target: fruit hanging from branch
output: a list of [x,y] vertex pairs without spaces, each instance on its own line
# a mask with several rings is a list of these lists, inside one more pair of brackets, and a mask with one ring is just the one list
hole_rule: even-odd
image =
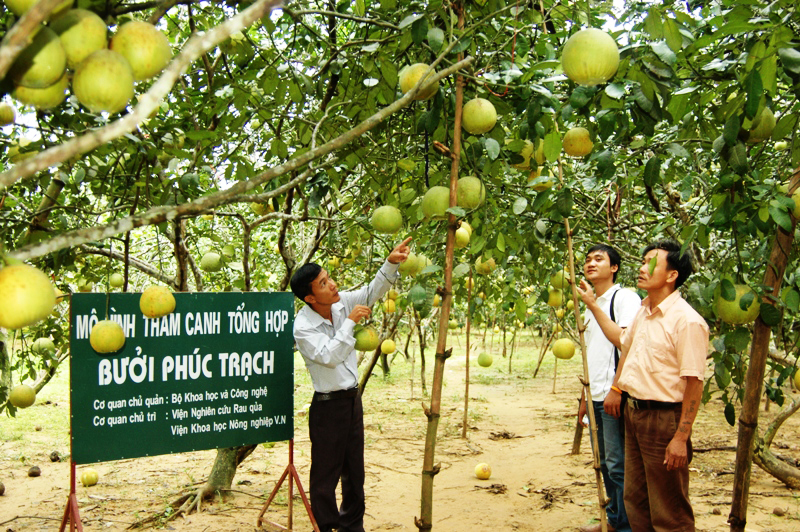
[[588,155],[593,150],[593,143],[590,137],[590,133],[586,128],[580,127],[575,127],[570,129],[566,132],[562,141],[562,145],[564,150],[568,155],[576,157],[582,157]]
[[48,276],[36,268],[20,262],[0,269],[0,327],[11,329],[17,329],[34,324],[48,316],[52,311],[56,301],[55,290]]
[[115,113],[124,109],[134,94],[134,82],[133,73],[130,66],[124,57],[115,51],[104,49],[93,52],[79,65],[73,77],[72,89],[79,102],[94,113],[102,112]]
[[153,285],[144,290],[140,298],[139,306],[143,315],[149,318],[158,318],[169,314],[175,310],[176,304],[175,297],[169,289],[163,286]]
[[122,349],[125,343],[125,336],[124,331],[120,324],[112,320],[100,320],[92,328],[90,334],[90,344],[97,353],[113,353]]
[[468,132],[474,135],[480,135],[493,129],[497,120],[497,113],[493,104],[488,100],[481,98],[475,98],[466,103],[463,107],[462,112],[462,127]]
[[389,205],[385,205],[376,209],[373,213],[371,219],[372,228],[379,233],[394,234],[402,227],[403,221],[402,213],[397,207]]
[[143,21],[130,21],[121,26],[111,40],[110,49],[120,53],[129,63],[136,81],[146,80],[160,73],[167,65],[172,57],[172,52],[168,38],[153,25]]
[[[419,81],[429,68],[429,65],[424,63],[417,63],[403,68],[399,74],[400,91],[404,94],[410,91]],[[427,83],[421,87],[414,100],[426,100],[434,96],[438,90],[439,84],[438,80],[434,83]],[[434,75],[436,71],[432,71],[430,77]]]
[[563,46],[561,60],[564,73],[571,80],[581,85],[592,86],[605,82],[613,77],[619,67],[619,52],[616,42],[608,33],[596,28],[588,28],[579,31],[572,35]]

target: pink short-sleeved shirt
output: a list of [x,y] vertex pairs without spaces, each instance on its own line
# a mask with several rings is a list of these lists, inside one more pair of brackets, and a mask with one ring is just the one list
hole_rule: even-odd
[[623,352],[627,354],[618,382],[620,388],[636,399],[670,402],[682,402],[686,385],[685,377],[696,377],[702,381],[704,377],[709,340],[709,329],[705,321],[681,296],[677,289],[654,308],[650,309],[649,298],[645,299],[631,326],[623,330],[621,339]]

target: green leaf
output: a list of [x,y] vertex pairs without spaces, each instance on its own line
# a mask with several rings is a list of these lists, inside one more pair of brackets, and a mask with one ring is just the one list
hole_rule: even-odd
[[560,215],[566,218],[570,216],[572,211],[573,201],[571,190],[568,188],[564,188],[558,196],[556,200],[556,209]]
[[506,247],[504,234],[500,233],[497,238],[496,244],[497,248],[500,252],[505,253]]
[[763,82],[764,90],[773,96],[777,91],[777,58],[775,55],[771,55],[762,61],[760,69],[760,75]]
[[655,40],[663,38],[664,34],[663,22],[659,11],[657,7],[650,7],[644,21],[644,30],[651,38]]
[[778,55],[781,61],[783,68],[792,72],[795,74],[800,74],[800,51],[792,48],[780,48],[778,51]]
[[441,49],[444,41],[445,35],[443,30],[439,28],[434,27],[429,29],[427,33],[427,39],[430,46],[432,50],[437,54]]
[[526,318],[526,314],[527,308],[526,302],[524,298],[518,298],[515,304],[515,312],[516,316],[519,321],[524,321]]
[[471,38],[462,38],[453,48],[450,53],[454,55],[458,54],[468,49],[471,44],[472,40]]
[[456,206],[452,206],[454,207],[449,207],[445,212],[450,213],[454,214],[457,218],[462,218],[466,215],[466,211],[464,208]]
[[403,158],[405,159],[400,159],[397,163],[398,167],[406,171],[411,172],[416,168],[416,163],[413,159],[407,158]]
[[776,224],[786,231],[792,231],[792,225],[791,218],[789,214],[786,210],[779,208],[771,204],[768,208],[770,216]]
[[741,128],[741,122],[739,116],[734,113],[730,117],[725,124],[723,132],[723,139],[728,146],[734,146],[737,142],[739,131]]
[[760,74],[756,69],[753,69],[748,76],[745,82],[745,87],[747,95],[747,98],[745,106],[745,114],[748,118],[752,119],[756,116],[763,93],[763,86]]
[[774,305],[766,303],[762,303],[760,310],[760,317],[763,322],[767,325],[771,327],[775,326],[779,324],[781,320],[781,312]]
[[607,85],[604,90],[606,94],[611,98],[617,100],[622,99],[625,95],[625,88],[624,84],[615,82]]
[[416,20],[412,23],[411,28],[412,41],[416,44],[421,44],[426,38],[428,33],[428,29],[427,20],[423,17]]
[[648,268],[649,275],[651,275],[652,276],[656,268],[658,255],[656,253],[651,259],[649,263]]
[[740,309],[746,312],[755,299],[755,294],[752,292],[746,292],[741,298],[739,302]]
[[560,134],[556,131],[552,131],[546,135],[544,139],[544,154],[547,160],[551,162],[556,162],[562,150],[562,143]]
[[744,327],[737,327],[733,332],[726,335],[726,344],[734,351],[740,353],[745,353],[750,343],[751,337],[750,331]]
[[724,411],[725,418],[731,427],[734,427],[736,423],[735,410],[734,405],[728,402],[725,406]]
[[405,17],[398,25],[399,29],[403,29],[409,26],[419,19],[423,17],[423,14],[413,14]]
[[596,93],[596,87],[577,86],[570,95],[569,104],[575,109],[580,109],[588,104]]
[[685,158],[689,158],[691,157],[688,151],[684,147],[679,144],[675,143],[669,143],[666,148],[669,153],[677,157]]
[[353,6],[353,11],[355,15],[359,17],[363,17],[365,13],[366,10],[365,5],[365,0],[356,0]]
[[716,363],[714,370],[714,375],[717,386],[721,389],[727,388],[731,381],[731,376],[730,372],[727,367],[724,363]]
[[745,144],[738,141],[731,151],[728,160],[731,170],[740,175],[744,175],[749,170]]
[[800,293],[792,288],[790,291],[788,291],[785,297],[785,304],[791,311],[796,312],[800,311]]
[[464,276],[468,274],[470,270],[469,264],[463,263],[459,263],[453,270],[453,275],[456,279]]
[[483,140],[484,144],[484,147],[490,160],[496,160],[500,153],[500,146],[497,140],[491,138],[487,138]]
[[660,42],[653,43],[651,47],[658,57],[665,63],[669,65],[673,65],[677,61],[677,57],[667,42],[663,41],[658,41]]
[[736,290],[734,285],[732,281],[727,278],[722,278],[720,285],[720,293],[721,297],[727,301],[734,301],[736,297]]
[[426,290],[422,285],[416,284],[408,291],[408,297],[415,309],[419,311],[425,304],[428,298],[428,295]]
[[681,50],[683,42],[683,37],[677,23],[671,18],[664,19],[664,30],[666,42],[670,49],[676,52]]
[[658,156],[652,156],[647,162],[644,169],[643,180],[646,186],[655,186],[660,180],[660,171],[661,161]]
[[513,202],[512,210],[515,215],[519,215],[523,213],[526,209],[528,204],[528,200],[523,197],[519,197]]

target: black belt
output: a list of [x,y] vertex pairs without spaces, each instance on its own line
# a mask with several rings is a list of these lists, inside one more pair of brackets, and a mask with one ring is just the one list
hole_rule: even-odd
[[323,393],[319,392],[314,392],[313,401],[324,401],[340,399],[351,398],[356,397],[359,392],[359,388],[357,386],[347,390],[341,390]]
[[662,410],[679,409],[683,406],[681,402],[664,402],[652,400],[642,400],[629,397],[627,404],[631,408],[639,410]]

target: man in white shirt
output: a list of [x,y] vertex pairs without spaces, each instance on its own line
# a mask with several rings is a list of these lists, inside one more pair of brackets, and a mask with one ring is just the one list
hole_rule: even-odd
[[[294,335],[297,347],[303,357],[310,374],[315,391],[309,412],[309,430],[311,446],[310,496],[313,515],[321,531],[364,532],[363,519],[365,509],[364,480],[364,440],[363,413],[358,384],[358,373],[354,331],[355,325],[371,314],[371,306],[386,293],[398,277],[398,265],[408,259],[410,236],[391,251],[385,262],[369,285],[353,292],[341,292],[326,270],[314,263],[308,263],[297,270],[291,280],[291,289],[296,296],[307,304],[297,314],[294,321]],[[342,499],[341,507],[337,509],[335,491],[341,477]]]
[[[624,425],[622,420],[604,412],[603,400],[611,390],[619,358],[618,352],[622,330],[631,324],[641,305],[641,300],[637,294],[616,284],[616,278],[621,262],[621,256],[613,247],[603,244],[596,244],[588,250],[584,265],[584,273],[594,289],[584,280],[579,283],[578,292],[587,309],[585,339],[586,343],[590,390],[595,415],[601,470],[609,503],[606,508],[609,531],[631,532],[631,528],[626,514],[623,497],[624,479]],[[588,409],[583,390],[578,416],[582,420]],[[600,528],[600,523],[579,528],[583,532],[598,532]]]

